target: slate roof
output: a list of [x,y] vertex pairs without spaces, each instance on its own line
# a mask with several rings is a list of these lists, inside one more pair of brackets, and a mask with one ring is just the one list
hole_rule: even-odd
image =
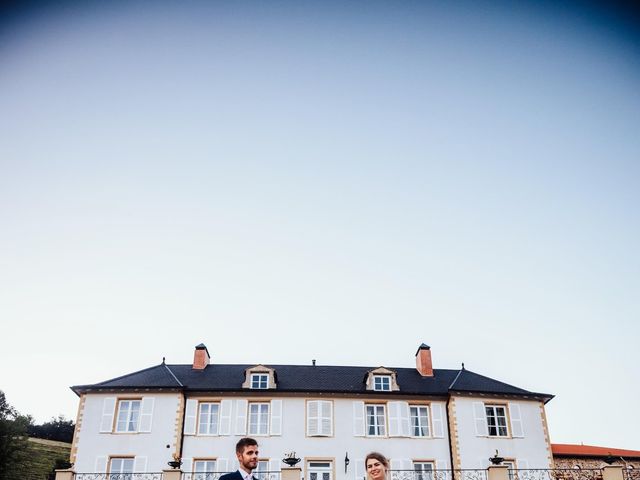
[[[276,392],[359,394],[387,396],[392,395],[412,395],[447,396],[451,393],[471,393],[478,394],[523,396],[540,399],[547,401],[554,397],[548,394],[531,392],[475,373],[468,370],[434,369],[434,377],[422,377],[415,368],[389,368],[396,372],[397,382],[400,388],[400,392],[375,392],[366,389],[365,380],[368,372],[377,367],[340,366],[285,365],[264,365],[275,370],[277,387]],[[176,389],[187,392],[248,392],[242,386],[246,369],[257,366],[246,364],[210,364],[203,370],[194,370],[191,364],[163,364],[91,385],[79,385],[71,387],[76,394],[100,390],[157,389]]]

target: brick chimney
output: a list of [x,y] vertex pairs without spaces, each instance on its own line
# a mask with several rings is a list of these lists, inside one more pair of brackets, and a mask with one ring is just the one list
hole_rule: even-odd
[[432,359],[431,354],[430,348],[427,344],[422,343],[419,347],[416,353],[416,367],[421,376],[433,377]]
[[195,347],[193,366],[192,368],[196,370],[204,370],[209,363],[210,359],[209,353],[207,347],[202,343]]

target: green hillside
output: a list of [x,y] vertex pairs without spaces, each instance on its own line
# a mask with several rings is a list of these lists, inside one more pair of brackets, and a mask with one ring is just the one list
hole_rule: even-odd
[[19,477],[22,480],[46,480],[48,476],[52,471],[57,460],[69,461],[71,445],[67,443],[41,439],[33,438],[29,438],[27,444],[28,459],[25,465],[20,467],[21,471]]

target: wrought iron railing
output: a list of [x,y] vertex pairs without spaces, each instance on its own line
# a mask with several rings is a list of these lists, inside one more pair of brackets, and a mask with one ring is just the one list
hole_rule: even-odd
[[392,480],[488,480],[487,469],[457,469],[455,470],[433,470],[427,471],[423,470],[419,471],[413,470],[389,470],[389,479]]
[[[218,480],[220,476],[225,474],[227,472],[182,472],[181,480]],[[281,476],[281,471],[271,471],[255,472],[254,470],[253,477],[257,480],[280,480]],[[131,480],[137,480],[136,478]]]
[[623,468],[623,476],[624,480],[640,480],[640,469],[629,468],[627,467],[628,468]]
[[510,480],[602,480],[602,469],[509,469],[509,476]]
[[157,473],[75,473],[74,480],[162,480],[163,474],[159,472]]

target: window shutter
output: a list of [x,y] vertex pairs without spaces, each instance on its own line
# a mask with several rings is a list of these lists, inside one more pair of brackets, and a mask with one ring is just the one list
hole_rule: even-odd
[[314,436],[319,435],[320,431],[319,424],[319,417],[320,401],[307,401],[307,436]]
[[[270,459],[269,462],[269,471],[272,472],[278,472],[281,470],[280,466],[280,462],[282,462],[278,459]],[[274,479],[274,476],[270,477]],[[279,478],[276,475],[275,478]]]
[[227,473],[228,469],[228,462],[226,458],[218,458],[217,460],[216,467],[217,471],[223,473]]
[[362,480],[365,478],[366,474],[365,463],[363,459],[356,459],[355,461],[354,476],[354,480]]
[[145,456],[136,456],[134,460],[134,467],[133,472],[136,473],[146,473],[147,469],[147,457]]
[[282,400],[272,400],[270,408],[271,410],[270,414],[271,418],[271,422],[270,433],[273,436],[277,436],[281,435],[282,425]]
[[392,471],[398,471],[403,469],[403,464],[402,460],[398,459],[391,459],[390,463],[390,467]]
[[476,436],[488,436],[487,424],[486,415],[486,411],[483,402],[474,402],[473,407],[475,426]]
[[329,436],[333,435],[333,416],[332,414],[333,406],[332,402],[328,401],[321,401],[319,404],[320,416],[321,414],[320,423],[320,433],[323,435]]
[[395,437],[400,436],[401,432],[400,421],[400,402],[394,401],[388,402],[389,422],[389,437]]
[[443,459],[436,459],[435,462],[435,470],[446,470],[448,466],[448,464],[447,460]]
[[509,408],[511,423],[511,429],[512,437],[517,438],[523,438],[524,436],[523,424],[522,420],[521,415],[520,405],[516,403],[509,403]]
[[[248,401],[244,399],[236,400],[236,411],[235,434],[245,436],[247,431],[247,415]],[[228,406],[227,408],[228,412],[226,414],[227,420],[222,420],[225,415],[224,413],[221,415],[221,427],[225,422],[230,426],[226,429],[227,433],[222,433],[222,427],[221,430],[221,435],[228,435],[230,429],[231,407],[231,400],[223,400],[222,403],[227,402]],[[224,412],[224,404],[222,410]]]
[[438,438],[444,438],[444,426],[443,411],[442,404],[438,403],[431,403],[431,410],[433,429],[433,437]]
[[116,397],[106,397],[103,402],[103,408],[101,421],[100,428],[100,433],[108,433],[113,431],[113,424],[114,412],[116,404]]
[[188,399],[186,403],[185,415],[184,430],[184,435],[196,435],[196,425],[197,411],[198,401],[194,399]]
[[151,432],[152,426],[152,422],[154,406],[154,397],[143,397],[141,405],[140,424],[139,431],[145,433]]
[[410,419],[410,411],[408,402],[399,402],[400,418],[400,435],[407,437],[411,436]]
[[181,468],[184,473],[183,479],[185,480],[189,480],[192,476],[190,475],[193,470],[193,459],[191,458],[182,458],[182,463]]
[[105,456],[98,456],[96,459],[94,472],[97,473],[106,473],[107,471],[107,457]]
[[529,464],[527,460],[523,459],[517,459],[516,462],[516,468],[519,469],[525,469],[523,470],[529,469]]
[[353,420],[354,436],[365,436],[365,415],[364,411],[365,407],[363,401],[353,401]]
[[[219,424],[218,435],[231,435],[232,425],[232,412],[233,400],[222,400],[220,403]],[[243,411],[242,411],[245,416],[246,414],[246,403]]]

